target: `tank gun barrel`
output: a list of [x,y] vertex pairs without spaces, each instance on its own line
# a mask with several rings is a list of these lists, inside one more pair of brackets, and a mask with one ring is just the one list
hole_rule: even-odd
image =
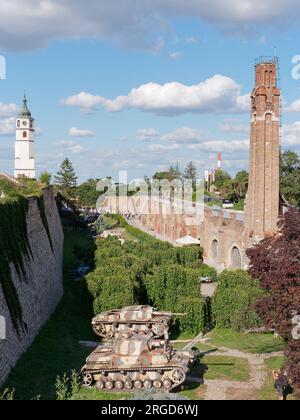
[[194,344],[201,343],[206,343],[211,340],[209,339],[211,338],[202,338],[204,339],[181,340],[170,340],[170,344],[183,344],[196,343]]

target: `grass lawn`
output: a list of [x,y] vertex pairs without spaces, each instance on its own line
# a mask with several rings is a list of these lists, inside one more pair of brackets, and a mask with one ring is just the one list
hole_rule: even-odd
[[[257,400],[278,400],[278,394],[275,388],[274,387],[274,382],[272,372],[273,370],[282,368],[285,362],[285,361],[284,357],[273,357],[271,358],[266,360],[265,365],[266,370],[268,375],[266,380],[263,386],[257,393]],[[288,400],[293,400],[293,396],[291,394],[288,398]]]
[[246,359],[242,358],[238,358],[227,356],[204,356],[201,360],[201,362],[192,368],[190,374],[196,377],[203,378],[207,380],[221,380],[236,381],[245,382],[249,380],[250,372],[249,364]]
[[90,325],[92,315],[91,311],[92,305],[84,284],[70,279],[69,271],[77,266],[80,262],[73,253],[73,247],[76,245],[86,249],[93,246],[93,241],[75,232],[66,231],[65,235],[64,258],[64,284],[65,294],[53,315],[43,328],[28,351],[23,355],[9,376],[4,388],[15,389],[15,399],[31,399],[38,396],[42,399],[55,399],[55,383],[57,375],[62,375],[71,371],[80,369],[91,350],[81,347],[78,341],[89,340],[96,340]]
[[131,398],[131,394],[129,393],[117,393],[101,392],[94,388],[88,389],[90,388],[85,388],[81,387],[79,391],[74,395],[72,396],[71,400],[113,400],[130,400]]
[[284,344],[282,338],[275,338],[273,334],[247,334],[234,332],[233,330],[215,329],[208,335],[211,339],[210,344],[217,347],[225,347],[251,353],[270,353],[280,351],[282,351]]
[[190,400],[204,400],[207,387],[196,382],[187,382],[184,386],[183,390],[179,392],[179,394],[189,399]]

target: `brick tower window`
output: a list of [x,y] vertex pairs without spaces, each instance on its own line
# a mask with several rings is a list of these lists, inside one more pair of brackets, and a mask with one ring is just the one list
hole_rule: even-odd
[[237,269],[241,269],[242,267],[242,259],[240,251],[237,247],[233,247],[231,253],[231,264],[232,268]]
[[219,242],[216,240],[215,239],[212,243],[211,247],[212,255],[212,256],[214,260],[218,260],[219,256]]

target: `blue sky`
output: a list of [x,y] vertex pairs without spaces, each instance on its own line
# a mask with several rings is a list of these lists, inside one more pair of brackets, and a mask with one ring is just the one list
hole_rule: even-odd
[[299,40],[300,1],[290,0],[284,3],[280,1],[214,0],[209,1],[132,0],[104,1],[10,0],[0,0],[0,54],[6,58],[7,78],[0,81],[0,171],[13,173],[14,119],[25,89],[29,99],[29,104],[39,130],[36,139],[38,172],[45,170],[55,173],[62,159],[67,156],[71,159],[81,180],[112,175],[116,177],[119,170],[128,170],[130,177],[142,177],[166,168],[177,160],[183,169],[187,161],[194,160],[200,173],[216,166],[217,153],[222,152],[224,168],[233,173],[248,166],[249,93],[253,87],[255,57],[262,55],[273,55],[275,46],[280,59],[280,72],[283,97],[283,147],[300,150],[300,81],[292,78],[292,57],[300,54]]

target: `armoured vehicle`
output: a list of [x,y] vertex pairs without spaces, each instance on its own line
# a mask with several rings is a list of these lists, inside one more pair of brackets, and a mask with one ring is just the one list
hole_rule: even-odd
[[92,321],[92,326],[95,333],[102,338],[108,339],[112,339],[120,337],[126,338],[126,336],[137,334],[142,335],[152,332],[156,338],[163,337],[168,340],[169,323],[174,316],[181,316],[185,314],[175,314],[168,312],[158,312],[155,308],[148,306],[133,306],[117,310],[113,310],[97,315]]
[[81,377],[83,386],[90,387],[95,385],[98,390],[102,390],[111,391],[151,389],[161,390],[167,392],[179,386],[185,382],[186,376],[189,366],[195,360],[195,352],[176,351],[171,346],[169,340],[159,340],[154,338],[152,333],[145,335],[136,334],[127,339],[117,339],[111,344],[100,346],[87,358],[85,366],[81,369]]

